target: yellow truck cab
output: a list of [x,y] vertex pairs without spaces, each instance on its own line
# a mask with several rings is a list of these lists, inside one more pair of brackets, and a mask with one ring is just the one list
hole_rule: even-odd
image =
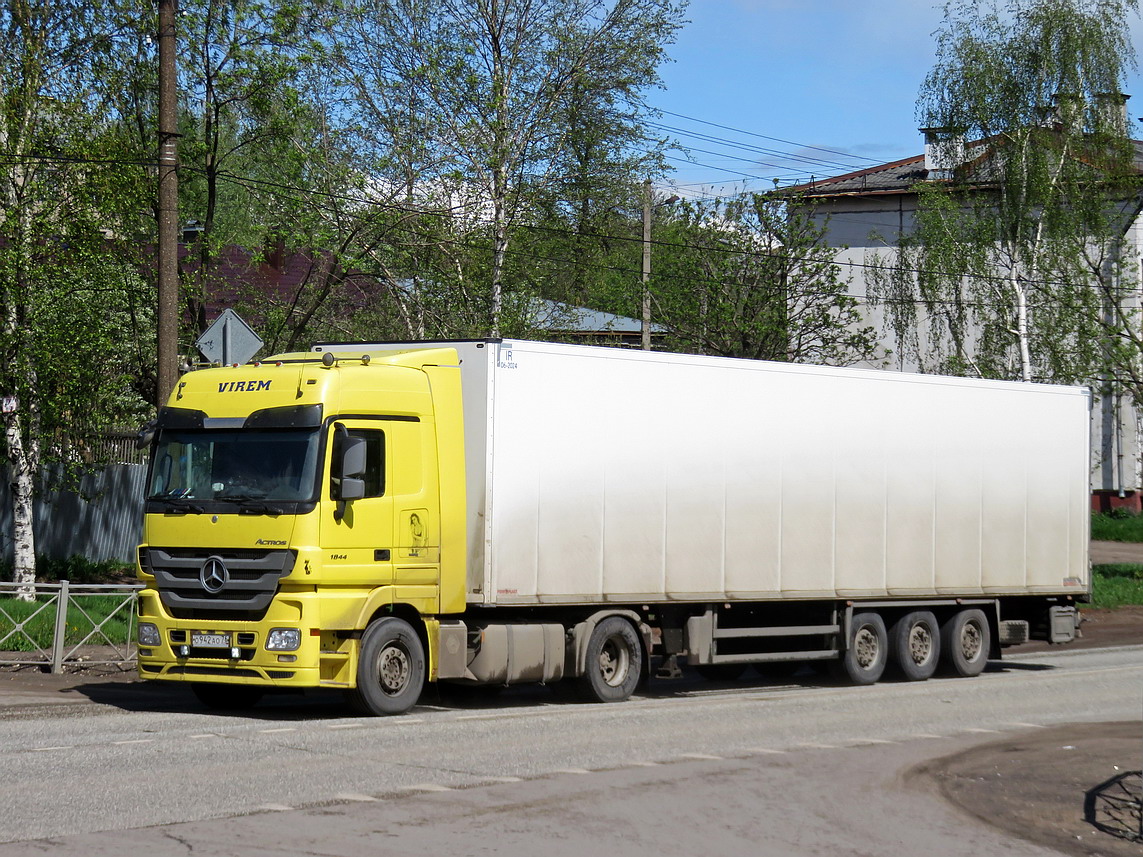
[[[458,359],[454,349],[421,349],[414,352],[365,355],[349,360],[314,353],[284,354],[258,363],[188,372],[158,416],[145,509],[144,543],[139,548],[139,575],[147,585],[140,597],[139,671],[143,678],[191,682],[204,703],[223,706],[254,702],[264,688],[344,687],[362,709],[379,712],[411,706],[431,666],[425,655],[436,632],[435,617],[464,610],[463,456]],[[362,690],[355,674],[362,645],[382,646],[392,636],[376,686]],[[442,497],[438,466],[455,468]],[[434,404],[446,409],[439,420]]]

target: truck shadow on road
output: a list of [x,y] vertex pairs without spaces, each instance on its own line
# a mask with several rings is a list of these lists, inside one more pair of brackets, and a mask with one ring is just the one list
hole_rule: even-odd
[[[345,718],[353,715],[339,691],[325,690],[268,692],[258,704],[250,708],[226,710],[208,708],[199,701],[187,686],[134,682],[94,682],[75,686],[70,691],[86,697],[91,702],[133,712],[197,713],[263,720],[297,720]],[[670,680],[652,678],[642,684],[635,694],[637,699],[664,700],[708,695],[757,694],[819,688],[844,688],[846,683],[822,671],[806,667],[789,676],[771,677],[750,672],[734,679],[708,679],[688,669],[681,678]],[[578,704],[580,700],[574,681],[567,681],[549,685],[481,686],[429,685],[416,706],[419,711],[492,711],[551,705]],[[996,661],[988,663],[986,673],[1049,671],[1056,668],[1050,665],[1026,662]],[[901,677],[889,671],[882,681],[886,684],[909,684]]]

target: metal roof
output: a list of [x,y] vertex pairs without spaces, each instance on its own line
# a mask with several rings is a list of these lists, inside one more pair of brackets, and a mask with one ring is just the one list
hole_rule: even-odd
[[[904,159],[828,178],[820,179],[781,189],[780,195],[802,195],[810,197],[823,197],[847,195],[867,195],[910,193],[916,184],[929,178],[925,167],[925,156],[921,154]],[[987,141],[968,143],[966,165],[983,172],[988,153]],[[1143,141],[1132,140],[1134,155],[1133,160],[1136,171],[1143,173]]]

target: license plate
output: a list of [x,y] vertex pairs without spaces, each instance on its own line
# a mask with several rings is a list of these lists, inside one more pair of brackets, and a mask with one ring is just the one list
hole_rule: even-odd
[[231,642],[230,635],[226,634],[192,633],[191,638],[192,645],[196,647],[209,648],[231,648]]

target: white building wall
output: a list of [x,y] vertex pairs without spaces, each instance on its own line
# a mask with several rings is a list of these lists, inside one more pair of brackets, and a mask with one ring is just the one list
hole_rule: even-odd
[[[917,307],[917,333],[920,356],[901,350],[889,325],[884,305],[869,304],[870,274],[877,266],[890,265],[895,257],[895,243],[901,235],[911,232],[915,223],[916,199],[906,194],[890,193],[818,200],[815,216],[819,224],[828,220],[827,245],[836,248],[843,278],[849,279],[849,293],[857,298],[864,311],[865,322],[881,335],[882,347],[876,358],[856,365],[893,371],[935,373],[941,369],[925,360],[929,324],[924,308]],[[1091,449],[1092,453],[1091,490],[1127,495],[1143,488],[1143,415],[1124,392],[1110,388],[1106,390],[1093,389]],[[1136,285],[1134,301],[1138,307],[1143,292],[1143,214],[1125,231],[1124,252],[1132,256],[1126,269]]]

